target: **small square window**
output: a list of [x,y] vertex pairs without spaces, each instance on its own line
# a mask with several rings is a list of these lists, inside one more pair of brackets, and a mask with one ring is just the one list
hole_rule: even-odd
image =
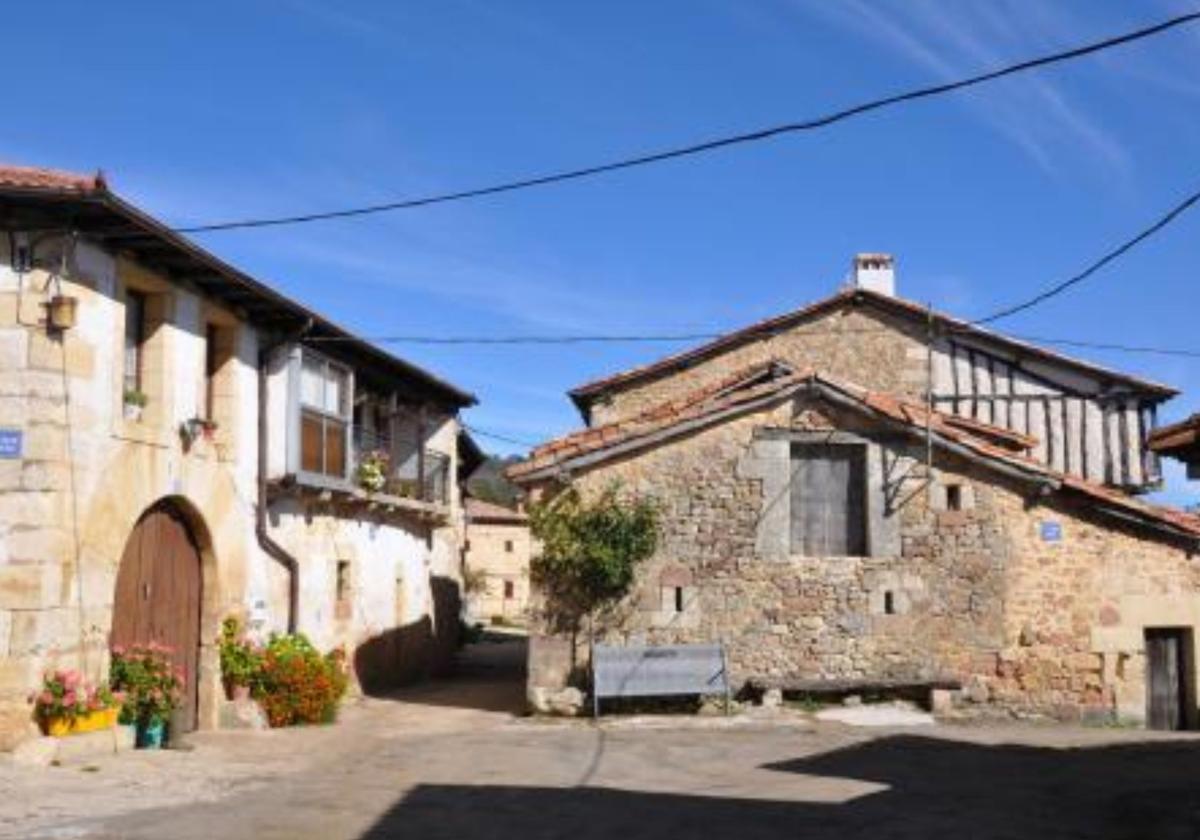
[[684,610],[684,591],[683,587],[677,586],[674,589],[674,609],[676,613],[682,613]]
[[514,582],[510,580],[506,580],[504,583],[504,593],[503,597],[506,599],[511,599],[515,597],[515,587]]
[[504,544],[504,549],[506,553],[512,553],[514,546],[513,541],[507,539]]
[[896,614],[894,593],[890,590],[884,591],[883,608],[884,614],[889,615]]
[[963,499],[962,488],[961,484],[948,484],[946,487],[946,509],[949,511],[958,511],[962,510]]
[[337,562],[336,573],[336,597],[337,601],[342,602],[348,599],[350,592],[350,562],[345,560],[341,560]]

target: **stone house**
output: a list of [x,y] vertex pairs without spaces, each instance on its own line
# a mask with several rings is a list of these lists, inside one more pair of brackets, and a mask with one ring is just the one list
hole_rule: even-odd
[[466,539],[464,551],[465,574],[477,576],[479,589],[467,594],[468,611],[473,618],[485,622],[499,618],[509,621],[524,622],[529,602],[532,541],[528,519],[525,513],[471,497],[465,499]]
[[[618,482],[624,492],[654,498],[663,513],[658,552],[640,568],[631,594],[596,626],[597,638],[614,643],[724,642],[734,685],[754,683],[815,690],[832,685],[960,685],[957,697],[1010,712],[1146,721],[1166,728],[1196,724],[1195,634],[1200,622],[1200,518],[1136,498],[1159,481],[1158,461],[1145,445],[1159,404],[1173,395],[1171,388],[1044,350],[906,302],[894,295],[891,259],[879,254],[856,258],[852,286],[830,298],[649,365],[577,388],[571,394],[589,427],[538,447],[508,475],[539,499],[570,483],[589,494]],[[570,644],[544,635],[531,646],[530,697],[545,697],[569,680]]]
[[[0,488],[0,743],[10,745],[31,731],[28,695],[51,667],[81,667],[93,680],[106,674],[109,645],[153,640],[171,645],[189,683],[177,727],[217,727],[222,701],[215,641],[225,616],[240,616],[255,634],[300,630],[322,649],[344,646],[364,689],[388,685],[444,666],[457,642],[463,520],[458,488],[459,410],[474,403],[472,395],[360,339],[211,254],[112,193],[102,177],[0,166]],[[369,493],[359,480],[359,467],[369,455],[382,484]]]

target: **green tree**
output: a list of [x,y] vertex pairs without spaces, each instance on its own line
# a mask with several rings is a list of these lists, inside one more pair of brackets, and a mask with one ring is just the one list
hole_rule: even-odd
[[634,580],[637,565],[652,555],[657,545],[659,519],[657,506],[649,499],[623,499],[614,484],[590,502],[584,500],[576,488],[569,488],[545,502],[534,505],[530,511],[531,533],[541,542],[542,550],[531,562],[531,576],[545,597],[547,616],[555,630],[571,632],[574,644],[584,618],[619,601],[629,590]]

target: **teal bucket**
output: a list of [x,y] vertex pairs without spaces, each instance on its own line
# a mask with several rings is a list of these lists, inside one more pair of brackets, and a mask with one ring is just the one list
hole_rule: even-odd
[[146,723],[140,723],[137,728],[136,746],[141,749],[161,749],[165,739],[166,727],[165,721],[156,720]]

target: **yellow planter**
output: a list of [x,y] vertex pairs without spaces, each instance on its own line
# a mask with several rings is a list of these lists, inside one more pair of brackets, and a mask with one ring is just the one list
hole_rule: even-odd
[[76,718],[71,732],[80,733],[110,729],[116,725],[119,712],[119,709],[106,709],[87,713]]
[[52,718],[47,721],[46,728],[46,734],[55,737],[62,737],[70,734],[72,726],[72,721],[64,718]]
[[54,718],[47,721],[46,732],[49,736],[62,737],[72,734],[98,731],[112,728],[117,724],[119,709],[114,708],[90,712],[70,720],[63,718]]

